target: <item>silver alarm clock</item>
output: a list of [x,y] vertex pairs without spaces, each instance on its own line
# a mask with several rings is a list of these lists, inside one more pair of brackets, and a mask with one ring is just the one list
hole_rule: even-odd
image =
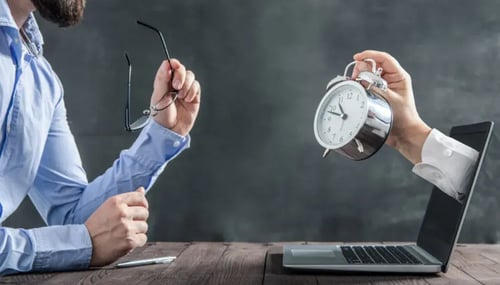
[[392,124],[392,111],[388,102],[380,93],[387,90],[387,82],[381,77],[382,69],[376,69],[376,62],[371,59],[365,59],[372,64],[372,71],[363,71],[354,79],[347,75],[350,67],[355,65],[356,61],[352,62],[346,66],[343,76],[337,76],[328,83],[325,94],[318,106],[314,120],[314,133],[319,144],[325,148],[324,157],[332,150],[352,160],[363,160],[377,152],[384,144],[389,134]]

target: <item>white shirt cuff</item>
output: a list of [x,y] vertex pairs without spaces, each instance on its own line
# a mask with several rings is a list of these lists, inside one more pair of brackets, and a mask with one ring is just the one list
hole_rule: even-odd
[[470,147],[441,133],[438,129],[433,129],[424,143],[422,151],[422,162],[415,165],[412,170],[415,174],[430,182],[447,194],[459,200],[465,192],[469,179],[479,155],[477,151]]

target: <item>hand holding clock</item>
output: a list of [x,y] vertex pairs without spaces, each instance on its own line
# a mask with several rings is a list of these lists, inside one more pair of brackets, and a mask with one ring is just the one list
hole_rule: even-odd
[[393,115],[388,101],[371,87],[375,86],[383,90],[387,90],[387,82],[380,77],[381,69],[375,70],[376,62],[372,59],[367,59],[371,64],[373,70],[362,72],[354,79],[347,75],[351,67],[355,67],[356,61],[348,63],[342,75],[338,75],[328,82],[325,93],[316,110],[313,127],[316,140],[325,150],[323,158],[332,150],[345,157],[352,160],[363,160],[372,156],[383,146],[387,139],[391,128]]
[[401,66],[396,59],[389,54],[384,52],[368,50],[354,55],[354,59],[358,62],[354,68],[352,77],[355,78],[361,71],[370,70],[370,66],[362,60],[369,58],[375,60],[378,66],[383,68],[382,78],[388,82],[388,91],[378,90],[389,102],[393,111],[393,125],[386,144],[396,149],[411,162],[415,164],[421,161],[421,152],[423,144],[431,129],[420,117],[417,111],[413,94],[411,79],[410,75]]

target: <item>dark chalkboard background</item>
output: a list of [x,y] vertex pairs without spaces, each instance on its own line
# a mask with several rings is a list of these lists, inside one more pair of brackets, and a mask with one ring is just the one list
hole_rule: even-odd
[[[426,1],[256,0],[183,0],[127,1],[88,1],[85,20],[75,28],[60,29],[42,20],[40,25],[45,37],[45,54],[64,83],[69,119],[90,180],[103,173],[123,148],[127,148],[137,135],[123,132],[122,119],[127,70],[122,51],[128,50],[134,64],[134,113],[138,114],[148,104],[154,74],[163,56],[159,42],[154,34],[137,26],[134,20],[141,19],[156,25],[165,33],[171,53],[196,72],[203,87],[202,107],[197,124],[192,132],[192,147],[170,164],[148,196],[151,206],[149,239],[159,241],[212,240],[263,241],[294,240],[415,240],[432,186],[411,173],[411,165],[387,146],[371,159],[361,162],[352,162],[335,155],[321,160],[322,150],[315,140],[312,125],[315,109],[324,93],[325,84],[344,69],[354,53],[368,48],[389,51],[412,74],[417,106],[427,123],[447,133],[452,125],[488,120],[500,122],[500,1]],[[500,239],[499,203],[500,167],[499,135],[495,136],[463,229],[462,242],[495,242]],[[43,224],[29,203],[25,203],[5,225],[30,227]]]

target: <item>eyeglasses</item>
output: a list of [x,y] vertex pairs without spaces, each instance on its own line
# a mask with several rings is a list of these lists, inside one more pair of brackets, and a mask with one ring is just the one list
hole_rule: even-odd
[[156,32],[159,36],[162,43],[166,58],[171,71],[172,69],[169,85],[169,90],[173,90],[163,95],[157,103],[151,106],[147,109],[143,110],[143,115],[131,124],[130,123],[131,87],[132,69],[132,65],[129,57],[126,51],[124,55],[128,65],[128,81],[126,102],[125,109],[125,130],[130,132],[134,131],[139,130],[146,126],[150,118],[156,116],[159,112],[164,110],[171,106],[176,100],[178,95],[178,90],[173,88],[171,82],[174,75],[174,71],[172,67],[170,58],[166,43],[163,34],[156,28],[150,25],[140,21],[137,21],[137,24],[150,29]]

